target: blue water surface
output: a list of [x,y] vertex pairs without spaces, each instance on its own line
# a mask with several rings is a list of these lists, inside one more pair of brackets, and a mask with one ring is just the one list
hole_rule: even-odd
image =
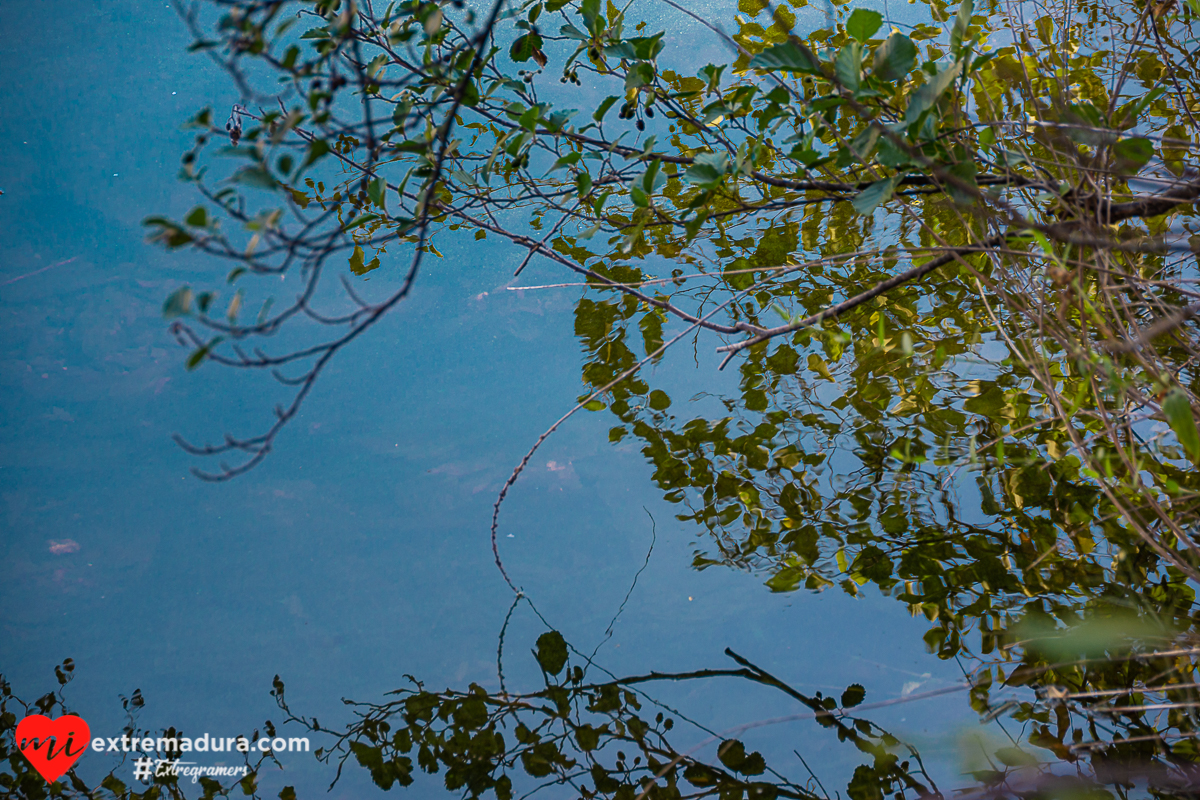
[[[144,244],[141,220],[150,214],[182,215],[197,202],[190,186],[177,181],[178,157],[191,143],[180,123],[205,104],[225,110],[239,97],[209,59],[184,52],[190,39],[174,11],[161,2],[40,1],[6,6],[0,54],[0,231],[0,668],[18,695],[31,699],[54,688],[53,666],[69,656],[78,666],[67,700],[99,736],[118,732],[125,719],[119,698],[140,689],[147,701],[138,724],[221,736],[247,733],[280,714],[268,692],[276,673],[286,681],[292,707],[334,726],[351,719],[340,698],[376,700],[414,674],[432,688],[497,687],[497,636],[513,597],[493,562],[488,530],[495,494],[528,447],[580,395],[583,354],[572,328],[577,289],[507,292],[519,254],[494,243],[447,239],[423,271],[411,299],[338,357],[265,464],[234,482],[209,485],[188,474],[195,462],[170,440],[177,431],[196,441],[257,433],[288,394],[268,378],[204,366],[190,373],[160,313],[165,296],[181,283],[218,284],[226,265]],[[959,668],[924,653],[925,622],[888,597],[768,592],[759,575],[689,566],[701,531],[675,520],[636,445],[609,443],[610,415],[577,414],[540,451],[505,505],[499,542],[506,569],[551,624],[588,651],[601,640],[655,539],[653,553],[597,661],[616,674],[729,666],[727,646],[798,686],[837,692],[856,680],[879,700],[960,680]],[[795,711],[768,693],[709,682],[662,690],[663,698],[717,729]],[[801,747],[837,782],[859,756],[810,722],[747,734],[748,742],[784,759]],[[953,753],[942,737],[969,718],[963,697],[953,695],[884,713],[879,721]],[[678,399],[731,386],[703,349],[657,367],[656,382]],[[536,686],[537,670],[529,651],[544,625],[523,606],[508,630],[505,670],[511,686]],[[333,774],[306,756],[288,754],[266,780],[323,793]],[[534,263],[521,278],[527,285],[565,280],[551,266]],[[334,796],[357,796],[367,780],[351,771]],[[91,755],[79,770],[98,779],[113,763]],[[399,270],[380,270],[366,290],[384,292]],[[413,788],[421,797],[442,795],[434,780]]]

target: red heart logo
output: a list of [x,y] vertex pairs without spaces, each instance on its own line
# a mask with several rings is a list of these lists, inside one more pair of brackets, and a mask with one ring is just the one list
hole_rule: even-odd
[[18,748],[35,768],[48,782],[52,782],[72,767],[89,746],[90,728],[82,718],[74,715],[65,715],[54,720],[42,715],[32,715],[21,720],[16,729],[16,737]]

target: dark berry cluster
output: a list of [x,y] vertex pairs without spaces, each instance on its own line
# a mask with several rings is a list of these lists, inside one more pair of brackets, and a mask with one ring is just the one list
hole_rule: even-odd
[[[619,109],[619,118],[625,120],[637,119],[635,125],[639,131],[645,131],[645,122],[641,117],[637,104],[626,103]],[[654,114],[653,109],[647,105],[644,110],[645,117],[653,118]]]

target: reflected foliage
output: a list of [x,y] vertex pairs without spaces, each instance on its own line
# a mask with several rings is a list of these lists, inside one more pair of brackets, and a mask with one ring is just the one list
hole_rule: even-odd
[[[262,432],[184,448],[219,465],[201,477],[228,480],[262,463],[333,357],[406,300],[442,241],[464,235],[513,248],[518,277],[530,263],[564,269],[577,283],[525,287],[527,291],[583,290],[574,315],[586,386],[575,409],[612,415],[611,442],[641,451],[663,496],[698,533],[694,565],[757,571],[772,591],[883,592],[929,620],[928,649],[963,662],[973,709],[1020,731],[973,770],[968,795],[1191,794],[1195,784],[1196,585],[1200,578],[1199,304],[1196,25],[1196,1],[1020,4],[927,0],[903,20],[836,2],[817,24],[805,1],[740,0],[728,35],[679,5],[673,24],[707,34],[726,57],[674,52],[638,6],[586,0],[527,0],[470,8],[446,4],[214,0],[184,14],[202,49],[227,68],[246,99],[224,126],[206,109],[182,168],[203,202],[183,219],[147,219],[153,240],[228,260],[230,301],[184,286],[164,306],[193,369],[209,363],[270,372],[293,393]],[[842,784],[852,799],[938,795],[916,752],[868,720],[861,686],[837,698],[804,695],[735,654],[736,668],[588,681],[591,664],[550,631],[535,650],[546,684],[528,692],[402,688],[385,703],[360,705],[349,728],[326,728],[280,703],[291,722],[332,738],[321,758],[363,768],[385,790],[433,773],[463,796],[522,797],[537,787],[587,797],[827,797],[822,787],[726,736],[704,755],[677,713],[657,711],[647,691],[657,682],[736,680],[778,692],[865,759]],[[681,342],[714,357],[702,392],[684,397],[673,380]],[[495,557],[500,505],[543,436],[500,492],[492,527]],[[281,280],[297,300],[273,305]],[[220,173],[213,149],[237,165]]]
[[[997,223],[954,180],[941,193],[920,190],[887,216],[811,189],[798,209],[766,214],[761,206],[732,213],[708,240],[666,234],[632,256],[563,238],[559,245],[625,286],[656,286],[671,303],[732,296],[731,317],[762,333],[742,350],[736,389],[681,399],[645,377],[611,384],[644,359],[658,360],[666,314],[630,297],[613,298],[596,279],[576,310],[576,330],[589,360],[582,375],[618,419],[610,440],[637,443],[664,497],[708,533],[693,562],[761,571],[772,591],[877,588],[933,622],[925,642],[942,657],[993,654],[1002,630],[1029,614],[1100,600],[1154,608],[1183,630],[1191,626],[1197,558],[1197,484],[1186,390],[1146,381],[1162,369],[1194,387],[1190,334],[1130,311],[1147,300],[1146,277],[1186,305],[1196,279],[1194,258],[1168,246],[1194,229],[1193,211],[1173,205],[1120,209],[1119,235],[1144,246],[1115,251],[1073,235],[1055,244],[1056,220],[1094,213],[1118,173],[1152,182],[1184,174],[1195,122],[1162,84],[1169,78],[1182,97],[1195,96],[1195,71],[1178,60],[1192,27],[1164,28],[1162,9],[1103,6],[1049,7],[1034,21],[1006,7],[963,4],[947,40],[941,27],[920,25],[909,35],[935,75],[966,38],[1006,32],[999,45],[962,68],[964,107],[938,100],[946,115],[911,124],[936,78],[917,87],[895,129],[910,132],[903,142],[870,139],[876,163],[903,170],[914,163],[888,148],[923,141],[927,157],[949,140],[1004,174],[1008,201],[1047,225],[1021,245],[1010,239],[985,259],[963,256],[936,281],[892,286],[882,302],[857,304],[822,324],[837,299],[889,281],[899,260],[933,244],[958,248]],[[828,128],[814,127],[843,167],[872,123],[844,94],[825,105]],[[828,45],[836,84],[844,59],[857,60],[865,11],[858,9],[804,40]],[[736,41],[758,57],[796,41],[789,16],[776,7],[771,26],[743,20]],[[1119,345],[1119,330],[1153,332],[1161,361],[1148,360],[1149,339]],[[1110,181],[1081,201],[1080,175],[1099,167]],[[685,262],[698,274],[664,279],[654,256]],[[1020,118],[1041,121],[1018,140],[997,132]],[[876,46],[874,77],[894,51],[888,39]],[[1119,137],[1135,119],[1146,144]],[[957,172],[949,172],[978,181],[984,164]],[[931,4],[933,21],[947,20],[947,8]],[[1127,163],[1137,147],[1146,150],[1135,171]],[[1149,143],[1155,134],[1166,138],[1152,159]],[[739,202],[742,184],[729,188],[728,201]],[[957,124],[974,121],[967,141]],[[1112,57],[1117,42],[1128,59]]]
[[[815,724],[859,752],[862,762],[844,777],[844,792],[854,800],[946,796],[927,771],[918,750],[872,722],[867,714],[904,700],[867,703],[868,691],[851,684],[840,696],[806,695],[730,650],[725,651],[738,667],[679,673],[652,673],[589,684],[584,667],[569,661],[560,634],[552,631],[540,637],[535,653],[547,684],[544,689],[527,693],[489,692],[475,684],[465,691],[430,692],[418,683],[382,704],[354,704],[358,721],[342,731],[324,730],[335,742],[320,758],[363,765],[381,788],[410,784],[416,771],[442,775],[447,789],[471,798],[492,794],[501,799],[567,786],[574,795],[620,799],[700,797],[741,798],[829,798],[824,785],[799,752],[797,764],[770,763],[738,738],[761,724],[753,721],[732,731],[710,732],[654,698],[654,685],[695,681],[723,693],[753,687],[779,693],[780,708],[795,710],[767,724]],[[1108,609],[1064,629],[1049,618],[1027,620],[1022,631],[1029,637],[1020,664],[983,664],[966,683],[930,694],[967,690],[984,723],[1005,720],[1021,732],[1005,739],[980,737],[977,744],[986,768],[967,770],[972,783],[956,786],[953,796],[1025,797],[1085,794],[1119,797],[1140,786],[1154,796],[1191,796],[1200,785],[1195,725],[1197,648],[1144,616]],[[291,714],[278,681],[275,693],[290,722],[321,732],[318,722]],[[554,640],[564,657],[548,665],[546,639]],[[586,657],[571,648],[575,660],[588,664]]]
[[[806,3],[741,2],[733,35],[707,28],[729,60],[683,67],[634,5],[532,0],[473,10],[428,3],[393,3],[384,10],[348,2],[229,2],[215,3],[217,39],[202,38],[204,5],[186,16],[199,41],[251,97],[262,69],[286,88],[269,111],[236,107],[223,133],[206,110],[182,173],[207,201],[181,222],[148,219],[152,238],[170,247],[191,246],[235,264],[226,281],[240,287],[222,315],[213,293],[181,288],[165,306],[193,367],[209,362],[272,373],[296,393],[263,434],[186,448],[195,455],[238,458],[200,476],[224,481],[262,462],[334,356],[409,295],[426,257],[439,257],[437,240],[467,232],[523,251],[518,274],[533,260],[572,271],[585,287],[574,327],[587,355],[580,408],[614,413],[613,442],[637,439],[665,496],[706,533],[695,563],[762,570],[772,590],[878,587],[930,619],[929,647],[948,659],[977,631],[976,655],[993,653],[997,634],[1041,602],[1069,606],[1091,601],[1152,603],[1185,630],[1200,561],[1196,346],[1196,130],[1193,8],[1187,3],[1049,4],[1037,12],[997,2],[923,3],[904,21],[837,3],[814,30]],[[690,399],[638,372],[676,343],[719,337],[720,368],[736,363],[736,389],[714,369],[711,392]],[[284,308],[253,294],[253,277],[299,281],[296,302]],[[203,165],[206,152],[225,137],[243,164],[220,182]],[[265,346],[283,328],[327,337],[290,351]],[[399,253],[398,285],[374,299],[361,295]],[[322,277],[344,257],[341,292]],[[678,25],[709,26],[681,7]],[[581,95],[598,99],[583,110],[565,105]],[[262,310],[252,322],[241,311],[252,299]]]
[[[836,332],[798,336],[795,345],[751,354],[741,367],[740,393],[697,401],[717,410],[701,415],[679,414],[666,393],[643,382],[627,382],[611,392],[610,409],[621,421],[609,438],[637,443],[666,499],[681,506],[680,519],[699,524],[711,535],[694,557],[697,568],[719,564],[763,571],[772,591],[835,587],[855,595],[872,586],[892,595],[935,623],[925,641],[945,659],[960,653],[967,631],[978,631],[974,654],[992,654],[999,632],[1030,609],[1053,605],[1069,608],[1088,598],[1153,606],[1183,629],[1192,626],[1194,583],[1129,526],[1050,423],[1024,437],[1007,431],[1030,426],[1039,398],[999,360],[986,366],[991,379],[963,377],[946,353],[964,353],[963,335],[941,336],[906,355],[892,315],[863,312],[849,315]],[[583,374],[598,386],[637,358],[630,328],[639,315],[628,303],[583,301],[579,306],[577,329],[592,358]],[[1191,484],[1196,474],[1168,465],[1167,473]]]
[[[324,758],[353,759],[369,770],[376,784],[387,790],[394,782],[409,785],[415,770],[444,775],[445,788],[472,799],[490,794],[505,800],[532,787],[568,786],[581,797],[652,798],[706,797],[817,798],[810,781],[789,779],[736,738],[713,736],[714,746],[681,751],[672,741],[680,736],[670,711],[647,693],[655,683],[738,679],[779,691],[810,713],[804,714],[870,759],[855,771],[849,789],[850,797],[923,796],[935,791],[915,752],[869,720],[853,717],[846,710],[863,702],[863,687],[851,685],[840,698],[803,695],[729,650],[727,654],[741,667],[680,673],[655,673],[590,684],[582,666],[568,664],[562,636],[552,631],[540,638],[537,656],[547,682],[544,690],[522,694],[490,693],[475,684],[466,691],[429,692],[421,685],[394,693],[398,698],[385,704],[356,705],[360,720],[344,732],[325,731],[339,738]],[[561,644],[563,658],[552,673],[545,644],[548,637]],[[291,716],[291,720],[316,730],[315,721]],[[687,724],[686,742],[702,729]]]
[[[317,739],[316,759],[331,766],[335,786],[348,770],[363,769],[379,789],[422,788],[425,775],[458,797],[508,799],[542,793],[617,800],[696,797],[829,799],[829,780],[852,800],[893,798],[1091,796],[1124,797],[1143,789],[1155,797],[1190,797],[1200,785],[1194,714],[1197,704],[1197,646],[1147,617],[1109,608],[1065,629],[1049,616],[1026,619],[1019,662],[982,664],[967,682],[911,698],[874,701],[864,687],[852,684],[837,696],[803,693],[729,649],[730,667],[588,679],[598,668],[553,630],[540,636],[532,653],[545,685],[529,692],[490,691],[474,683],[462,690],[431,691],[415,679],[379,703],[346,702],[354,717],[344,728],[330,727],[291,710],[278,676],[271,692],[285,717],[281,730],[300,728]],[[31,711],[66,713],[61,693],[44,696],[34,707],[18,702],[5,682],[0,720],[1,783],[11,797],[97,797],[139,800],[162,797],[254,795],[272,773],[270,757],[259,760],[246,779],[226,787],[205,777],[193,790],[173,779],[156,779],[148,786],[127,786],[113,769],[93,790],[73,771],[48,789],[17,752],[13,737],[17,718]],[[969,692],[970,702],[986,725],[970,744],[965,776],[956,780],[953,792],[939,788],[917,749],[870,720],[872,713],[901,702],[931,702],[929,696]],[[654,696],[668,684],[726,693],[766,692],[777,697],[781,717],[714,732]],[[859,755],[845,775],[832,775],[828,755],[812,763],[799,751],[777,763],[746,744],[764,726],[770,738],[795,737],[788,726],[812,726]],[[277,794],[283,800],[314,794],[287,786]],[[142,703],[135,693],[127,735],[138,733],[132,715]]]
[[[134,760],[142,753],[125,753],[120,759],[112,758],[107,774],[91,784],[79,776],[79,767],[85,765],[99,773],[88,761],[107,757],[84,753],[82,761],[51,784],[46,781],[22,754],[16,735],[17,724],[26,716],[38,714],[52,718],[74,713],[66,701],[67,686],[74,677],[76,665],[72,659],[68,659],[54,668],[58,688],[29,703],[15,694],[9,681],[0,673],[0,795],[23,800],[44,800],[51,797],[81,798],[111,800],[182,800],[186,798],[259,797],[257,790],[258,772],[274,760],[271,753],[265,753],[252,760],[249,753],[242,757],[247,771],[241,780],[224,784],[208,776],[200,776],[194,781],[175,775],[161,775],[145,781],[133,780]],[[184,734],[171,727],[154,732],[139,725],[138,720],[146,701],[139,689],[127,696],[121,696],[121,703],[126,719],[118,735],[141,740],[161,737],[173,739]],[[155,759],[176,760],[190,756],[177,751],[145,752]],[[268,722],[268,736],[275,732]],[[54,743],[49,747],[56,748],[62,743]],[[282,800],[290,800],[283,793]]]

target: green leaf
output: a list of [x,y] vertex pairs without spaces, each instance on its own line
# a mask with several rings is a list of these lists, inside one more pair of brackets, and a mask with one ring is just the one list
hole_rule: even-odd
[[186,364],[186,369],[191,372],[198,367],[209,355],[212,350],[222,339],[222,337],[216,337],[210,342],[195,350],[188,358]]
[[[430,142],[423,140],[406,140],[397,144],[393,144],[393,150],[400,152],[421,153],[425,153],[432,150],[432,146]],[[328,152],[328,146],[324,152]]]
[[189,314],[194,294],[190,287],[184,286],[169,295],[164,304],[163,311],[163,316],[168,319]]
[[143,220],[143,225],[158,229],[148,235],[147,241],[161,243],[170,248],[177,248],[195,241],[193,237],[171,220],[161,217],[149,217]]
[[275,300],[269,296],[264,302],[257,317],[257,324],[262,325],[268,318],[270,310]]
[[115,795],[119,796],[126,792],[127,788],[125,784],[113,775],[111,773],[101,781],[101,786],[107,789]]
[[273,190],[277,187],[277,183],[267,170],[259,166],[248,166],[240,169],[231,177],[231,181],[262,189]]
[[368,197],[378,208],[386,210],[386,198],[387,186],[386,181],[381,176],[372,180],[368,185]]
[[529,60],[533,56],[535,52],[541,50],[543,43],[542,38],[537,33],[531,32],[520,37],[514,41],[510,48],[509,54],[511,59],[516,62],[524,62]]
[[800,570],[785,568],[770,578],[765,584],[772,592],[790,592],[796,590],[804,578],[803,574]]
[[601,102],[592,116],[593,120],[597,122],[600,122],[611,106],[617,101],[618,97],[614,96],[610,96]]
[[571,152],[555,161],[551,168],[547,173],[548,174],[575,164],[580,160],[581,154],[578,152]]
[[652,60],[657,57],[665,46],[663,39],[665,32],[660,32],[652,36],[646,37],[634,37],[626,40],[633,48],[635,57],[642,60]]
[[728,155],[724,153],[703,153],[694,157],[694,164],[683,173],[689,182],[706,189],[715,187],[724,177],[728,171]]
[[290,188],[289,191],[293,201],[302,208],[306,209],[313,200],[308,195],[294,188]]
[[991,382],[985,387],[981,387],[979,394],[967,400],[964,404],[964,409],[970,412],[980,414],[993,419],[999,416],[1006,405],[1005,395],[1002,389]]
[[721,65],[719,66],[708,64],[697,73],[706,83],[706,93],[712,93],[718,91],[722,74],[728,65]]
[[871,214],[883,203],[890,199],[900,179],[899,175],[875,182],[862,191],[850,201],[857,212],[864,215]]
[[600,738],[600,730],[590,725],[585,724],[575,729],[576,740],[581,748],[584,752],[595,750],[599,746]]
[[754,752],[748,755],[743,743],[737,740],[729,740],[721,745],[718,749],[718,758],[726,767],[735,772],[745,775],[753,775],[762,774],[766,768],[765,761],[760,753]]
[[542,669],[550,675],[555,675],[562,671],[567,661],[568,651],[566,643],[562,635],[556,631],[550,631],[541,635],[537,640],[536,658]]
[[1073,661],[1078,658],[1098,658],[1121,652],[1148,640],[1160,640],[1176,633],[1163,625],[1163,621],[1129,612],[1121,612],[1088,618],[1062,628],[1049,619],[1033,615],[1027,617],[1009,629],[1012,635],[1026,642],[1027,652],[1033,652],[1040,658],[1048,658],[1057,661]]
[[467,80],[463,86],[462,93],[461,104],[466,107],[472,108],[478,105],[480,98],[479,90],[475,82],[471,80]]
[[[1165,88],[1158,86],[1143,96],[1118,107],[1113,116],[1113,125],[1120,129],[1126,129],[1136,124],[1142,112],[1152,103],[1166,92]],[[1200,0],[1195,1],[1200,4]]]
[[1168,422],[1175,433],[1181,445],[1195,463],[1200,463],[1200,436],[1188,396],[1182,389],[1175,388],[1168,395],[1162,403],[1162,410]]
[[655,75],[655,71],[653,65],[647,62],[643,62],[639,61],[627,72],[626,76],[625,85],[626,91],[650,84],[654,81]]
[[423,26],[423,28],[427,36],[432,37],[441,29],[444,15],[440,8],[435,7],[426,17]]
[[859,42],[865,42],[878,31],[881,26],[883,17],[879,12],[863,8],[857,8],[851,14],[846,24],[846,32]]
[[1037,757],[1017,747],[1005,747],[997,750],[995,756],[999,761],[1007,766],[1013,767],[1030,766],[1036,765],[1040,762]]
[[835,76],[841,85],[852,92],[857,92],[860,84],[862,53],[862,45],[858,42],[850,42],[842,48],[835,60]]
[[950,45],[952,53],[957,54],[962,48],[962,43],[970,24],[972,15],[974,10],[974,0],[962,0],[957,15],[954,27],[951,32]]
[[956,62],[929,79],[913,95],[905,116],[905,124],[910,126],[918,122],[922,115],[932,107],[946,90],[960,74],[962,66],[961,62]]
[[301,167],[301,171],[329,153],[331,149],[327,142],[323,139],[314,139],[309,145],[305,159]]
[[600,4],[599,0],[582,0],[581,9],[581,13],[588,28],[593,34],[598,33],[603,20],[600,14]]
[[534,105],[521,113],[517,121],[520,126],[527,131],[531,132],[535,131],[541,116],[541,109],[538,105]]
[[1113,145],[1114,169],[1121,174],[1134,174],[1139,170],[1150,160],[1154,153],[1154,148],[1150,140],[1141,137],[1122,139]]
[[207,218],[207,213],[205,208],[201,206],[197,206],[184,219],[185,223],[194,227],[206,227],[208,223]]
[[894,169],[898,169],[907,165],[911,162],[911,157],[908,151],[888,137],[881,136],[878,141],[878,150],[876,158],[881,165]]
[[871,157],[875,150],[876,146],[880,139],[881,131],[877,125],[870,125],[858,134],[850,143],[850,148],[862,163],[869,163]]
[[843,708],[851,708],[857,706],[862,703],[865,698],[866,692],[864,687],[859,684],[851,684],[843,693],[841,697],[841,704]]
[[403,129],[406,123],[408,116],[412,110],[411,105],[406,102],[397,102],[392,115],[393,124],[397,127]]
[[377,254],[371,261],[364,263],[364,253],[361,247],[355,246],[349,261],[349,267],[354,274],[360,276],[380,267],[380,262]]
[[886,81],[896,81],[908,74],[916,63],[917,50],[915,45],[909,37],[897,32],[888,37],[875,51],[874,66],[874,73],[876,77]]
[[344,232],[349,232],[360,227],[376,220],[380,219],[379,215],[372,213],[367,213],[360,216],[348,223],[344,229]]
[[947,171],[953,179],[947,181],[947,190],[953,200],[957,203],[964,205],[973,204],[977,198],[977,194],[972,189],[978,189],[976,178],[978,168],[976,163],[972,161],[964,161],[950,167]]
[[753,68],[768,70],[780,70],[819,75],[823,74],[820,67],[820,62],[810,49],[802,45],[789,41],[774,45],[754,56],[750,61],[749,66]]
[[593,182],[589,173],[583,171],[576,176],[575,181],[578,194],[581,199],[587,196],[592,188]]
[[545,124],[548,130],[552,132],[558,132],[563,130],[572,117],[573,117],[579,112],[574,109],[555,111],[545,120]]
[[641,186],[647,195],[652,195],[665,184],[667,180],[666,176],[661,173],[661,165],[662,163],[660,159],[654,159],[650,163],[646,171],[641,177]]

